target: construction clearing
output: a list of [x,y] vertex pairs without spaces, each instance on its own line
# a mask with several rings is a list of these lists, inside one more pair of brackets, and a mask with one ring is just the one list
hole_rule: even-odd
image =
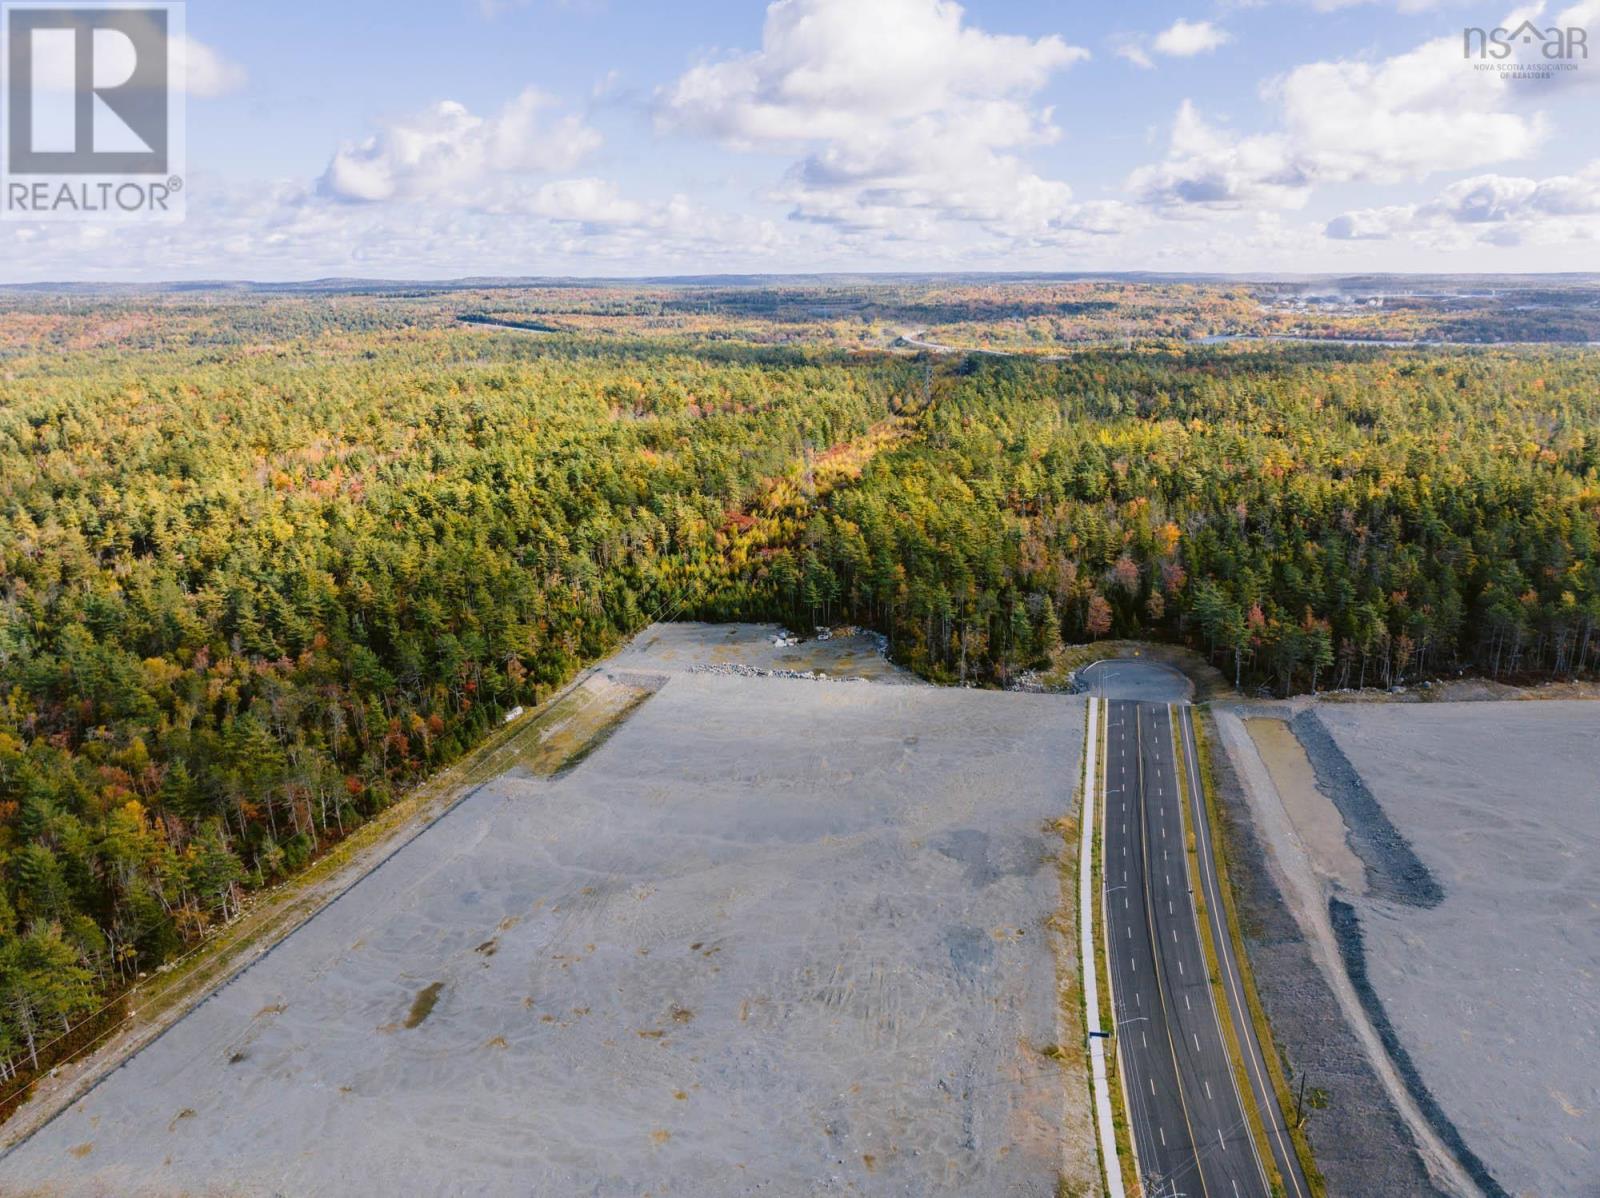
[[[574,701],[568,717],[523,746],[446,815],[2,1159],[7,1194],[333,1194],[359,1192],[630,1195],[792,1193],[1033,1195],[1095,1192],[1098,1173],[1085,1078],[1063,1059],[1062,986],[1073,983],[1075,945],[1061,943],[1062,819],[1070,815],[1078,775],[1085,705],[1070,697],[694,674],[676,632],[652,628]],[[808,666],[832,672],[848,652],[863,670],[894,671],[848,637]],[[557,737],[573,740],[567,763],[551,771]],[[650,636],[673,649],[671,661],[650,656]],[[750,627],[732,640],[771,638]]]

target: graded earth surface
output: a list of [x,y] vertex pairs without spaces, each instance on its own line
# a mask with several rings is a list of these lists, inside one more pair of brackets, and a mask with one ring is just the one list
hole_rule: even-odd
[[0,1162],[5,1194],[582,1194],[587,1195],[1052,1194],[1064,1167],[1093,1176],[1087,1086],[1058,1059],[1058,956],[1051,921],[1061,900],[1058,821],[1072,809],[1084,723],[1083,701],[1066,697],[676,673],[599,748],[554,780],[515,771],[488,783]]

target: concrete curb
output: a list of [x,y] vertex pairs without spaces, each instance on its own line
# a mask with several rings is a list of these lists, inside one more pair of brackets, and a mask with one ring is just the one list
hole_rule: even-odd
[[1091,697],[1088,706],[1088,734],[1080,824],[1079,913],[1080,953],[1100,1150],[1109,1195],[1113,1198],[1126,1198],[1117,1149],[1104,1050],[1104,1036],[1099,1024],[1098,988],[1094,956],[1093,925],[1092,847],[1096,808],[1099,702]]

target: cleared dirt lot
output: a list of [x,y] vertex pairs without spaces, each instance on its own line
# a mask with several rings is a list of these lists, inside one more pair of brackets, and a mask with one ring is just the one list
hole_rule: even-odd
[[796,644],[774,644],[779,637],[792,641],[796,636],[774,624],[716,624],[686,622],[651,625],[611,661],[616,669],[640,669],[668,673],[736,665],[767,671],[820,672],[831,678],[865,679],[873,682],[925,686],[921,678],[886,659],[876,635],[862,632],[833,634],[823,641],[810,631]]
[[1069,812],[1082,736],[1082,701],[1057,697],[677,674],[580,766],[554,781],[515,773],[490,782],[0,1163],[0,1190],[70,1194],[815,1194],[1051,1194],[1063,1167],[1072,1178],[1093,1172],[1085,1082],[1044,1051],[1058,1042],[1058,960],[1049,920],[1058,908],[1060,839],[1048,825]]
[[1600,870],[1600,703],[1554,702],[1322,707],[1318,715],[1366,786],[1444,892],[1433,907],[1350,896],[1359,923],[1368,980],[1424,1086],[1502,1190],[1514,1194],[1600,1194]]

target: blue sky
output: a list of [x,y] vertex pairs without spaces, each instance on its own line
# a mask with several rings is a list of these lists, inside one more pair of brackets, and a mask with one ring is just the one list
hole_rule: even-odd
[[[1600,270],[1600,0],[1511,7],[1474,0],[1270,0],[1195,5],[921,0],[673,0],[351,0],[254,4],[189,3],[188,220],[177,226],[0,225],[1,279],[301,278],[332,275],[432,278],[482,274],[588,275],[836,270],[1486,271]],[[1549,80],[1509,80],[1462,57],[1462,26],[1515,24],[1530,16],[1541,26],[1595,26],[1595,59]]]

